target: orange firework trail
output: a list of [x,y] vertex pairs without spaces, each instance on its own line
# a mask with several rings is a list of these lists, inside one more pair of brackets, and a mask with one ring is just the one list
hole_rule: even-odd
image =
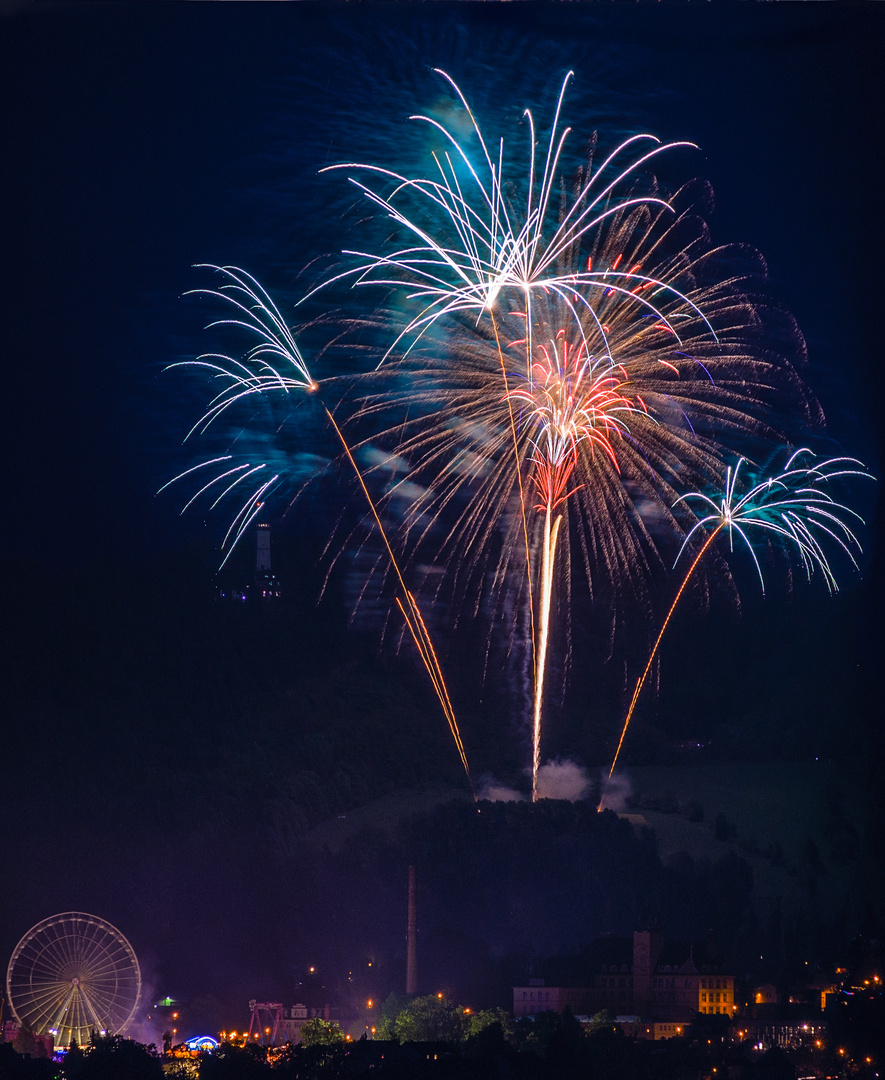
[[466,755],[454,711],[439,662],[428,630],[412,592],[406,587],[401,571],[378,513],[352,452],[331,412],[324,406],[327,416],[340,440],[350,464],[353,468],[379,530],[396,576],[406,601],[405,606],[400,598],[395,598],[427,671],[452,734],[472,792],[476,796]]
[[693,561],[678,591],[665,619],[649,656],[645,669],[636,684],[617,747],[606,781],[599,807],[601,809],[608,783],[611,779],[626,735],[627,730],[638,700],[639,696],[650,670],[662,638],[679,601],[694,571],[715,538],[725,523],[718,526],[709,536]]

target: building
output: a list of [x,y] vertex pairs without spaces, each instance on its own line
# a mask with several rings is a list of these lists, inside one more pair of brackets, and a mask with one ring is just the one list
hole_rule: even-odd
[[615,1014],[633,1014],[655,1022],[650,1037],[663,1038],[675,1034],[697,1014],[735,1016],[734,976],[727,972],[709,944],[694,945],[666,941],[661,931],[636,931],[631,939],[608,935],[594,942],[585,952],[583,971],[572,986],[548,985],[544,979],[529,979],[528,985],[514,987],[513,1012],[516,1017],[531,1016],[544,1011],[561,1011],[568,1006],[573,1013],[591,1015],[607,1010]]
[[266,522],[256,525],[256,555],[255,576],[251,586],[247,587],[250,599],[261,600],[267,600],[278,599],[281,594],[279,581],[271,571],[271,540],[270,527]]

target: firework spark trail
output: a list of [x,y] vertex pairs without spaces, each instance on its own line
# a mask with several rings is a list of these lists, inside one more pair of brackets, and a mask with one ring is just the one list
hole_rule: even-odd
[[701,493],[684,494],[677,502],[698,499],[712,511],[696,522],[685,538],[680,556],[696,531],[711,524],[715,526],[694,558],[670,607],[633,694],[607,780],[611,779],[636,705],[666,629],[691,577],[719,533],[728,530],[731,552],[736,533],[750,551],[764,595],[764,577],[747,530],[758,529],[790,543],[797,550],[809,581],[815,568],[819,569],[831,594],[838,591],[838,586],[815,530],[839,546],[857,569],[854,551],[860,552],[860,543],[839,514],[846,514],[861,520],[855,512],[837,502],[817,485],[845,475],[872,479],[857,459],[841,457],[807,465],[796,464],[805,456],[814,456],[804,448],[790,454],[784,471],[756,483],[740,499],[735,496],[740,472],[747,459],[740,459],[734,467],[728,469],[725,491],[719,502]]
[[401,589],[406,599],[406,606],[397,598],[398,604],[434,687],[456,744],[471,790],[475,798],[475,792],[464,747],[442,671],[428,631],[414,596],[406,586],[398,563],[373,500],[351,450],[331,412],[324,406],[326,414],[341,442],[348,460],[353,468],[379,531]]
[[568,487],[578,463],[579,446],[585,442],[594,451],[605,453],[617,469],[617,462],[611,439],[626,430],[623,415],[640,410],[620,392],[620,371],[587,356],[583,342],[573,349],[561,330],[555,341],[538,349],[542,358],[532,366],[530,379],[507,396],[524,407],[524,423],[530,432],[532,476],[540,501],[536,509],[544,515],[543,544],[538,621],[539,639],[536,654],[532,738],[532,799],[537,801],[540,760],[541,725],[557,545],[562,515],[553,516],[575,491]]
[[[202,433],[225,411],[249,396],[296,389],[315,394],[320,386],[312,378],[291,332],[270,296],[254,278],[238,268],[202,264],[202,268],[212,269],[224,275],[229,281],[217,290],[191,290],[191,294],[216,297],[237,308],[244,317],[213,321],[207,328],[230,325],[258,334],[259,342],[240,361],[222,354],[204,354],[194,360],[173,364],[168,367],[203,367],[225,381],[225,386],[212,400],[203,416],[188,433],[188,437],[198,430]],[[453,737],[471,789],[475,793],[465,750],[441,667],[427,627],[414,596],[406,585],[386,531],[349,445],[329,408],[321,401],[322,407],[356,476],[381,536],[405,601],[397,597],[397,603],[436,693]],[[221,565],[225,564],[242,536],[263,505],[263,498],[279,478],[276,474],[251,493],[232,521],[223,541],[228,550]],[[184,506],[182,513],[201,495],[216,484],[239,472],[240,476],[225,488],[211,505],[216,506],[235,486],[265,466],[247,464],[225,470],[200,488]],[[190,468],[169,481],[160,490],[202,468],[231,460],[228,454]],[[292,367],[297,375],[284,374],[276,365],[281,362]]]
[[663,623],[649,656],[646,666],[635,687],[612,763],[603,790],[598,809],[601,809],[609,782],[613,774],[626,734],[631,719],[642,688],[650,670],[662,638],[679,601],[695,569],[719,532],[724,527],[723,522],[709,535],[689,568]]
[[532,755],[532,801],[538,801],[538,776],[540,765],[541,726],[550,617],[557,540],[562,519],[561,515],[557,516],[551,528],[551,513],[549,505],[545,513],[543,556],[541,575],[541,584],[539,626],[540,630],[537,654],[532,733],[533,750]]

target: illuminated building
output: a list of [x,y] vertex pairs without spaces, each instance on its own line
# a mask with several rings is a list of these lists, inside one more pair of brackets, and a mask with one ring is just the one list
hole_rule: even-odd
[[606,1009],[616,1015],[637,1015],[650,1020],[647,1037],[663,1038],[682,1033],[675,1030],[688,1024],[695,1014],[736,1015],[734,976],[726,972],[721,963],[707,946],[667,942],[659,931],[636,931],[632,939],[607,936],[594,942],[584,954],[584,970],[577,986],[547,986],[544,979],[530,979],[527,986],[514,987],[514,1013],[515,1017],[530,1016],[545,1011],[561,1011],[567,1006],[576,1014],[593,1015]]

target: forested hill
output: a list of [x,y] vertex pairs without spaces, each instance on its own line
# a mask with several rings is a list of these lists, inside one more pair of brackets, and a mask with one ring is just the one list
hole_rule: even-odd
[[[862,861],[876,848],[875,815],[853,826],[830,790],[829,820],[854,842],[850,857],[840,865],[824,840],[788,858],[797,902],[760,906],[745,821],[736,808],[725,815],[739,835],[710,851],[662,847],[652,831],[596,809],[595,802],[473,803],[447,727],[410,658],[380,657],[377,642],[363,641],[338,608],[295,596],[276,607],[227,607],[195,593],[191,580],[119,573],[61,577],[18,568],[9,574],[6,700],[10,723],[1,766],[6,802],[2,854],[15,882],[3,902],[6,956],[31,924],[60,910],[89,910],[124,928],[156,985],[198,995],[210,982],[219,1000],[297,994],[297,972],[316,963],[338,980],[371,961],[376,993],[403,983],[407,866],[418,868],[422,976],[429,991],[440,982],[476,1004],[506,1004],[507,986],[555,960],[568,966],[595,937],[660,922],[674,938],[698,939],[713,930],[721,948],[745,973],[787,966],[832,951],[858,921]],[[469,708],[459,715],[480,761],[500,763],[497,779],[520,785],[522,746],[504,717],[483,728]],[[683,777],[672,817],[687,821],[697,797]],[[846,895],[839,915],[819,902],[825,888]],[[693,824],[710,835],[717,823],[708,801],[706,821]],[[867,872],[863,895],[876,899],[875,877]],[[855,775],[863,791],[872,783],[870,769]],[[657,813],[649,794],[637,812]]]

